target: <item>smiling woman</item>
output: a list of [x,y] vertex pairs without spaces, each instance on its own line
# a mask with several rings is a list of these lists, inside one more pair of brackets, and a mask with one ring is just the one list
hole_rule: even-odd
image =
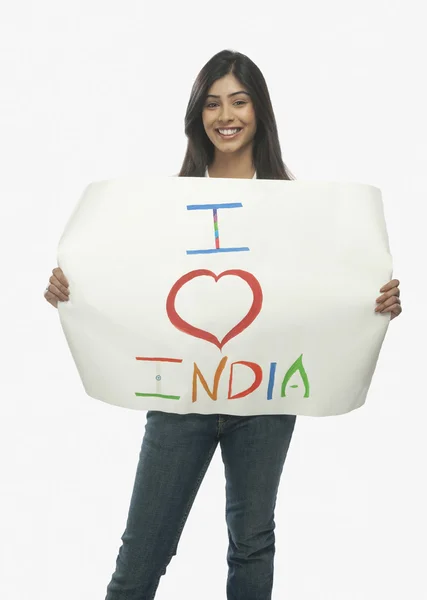
[[231,73],[215,81],[209,90],[202,114],[203,125],[207,136],[214,146],[214,159],[210,169],[210,177],[233,177],[232,170],[235,177],[252,177],[255,169],[253,162],[253,143],[257,128],[257,124],[255,112],[249,92],[241,89],[242,85],[236,77]]
[[253,61],[241,53],[225,50],[211,58],[202,69],[195,80],[188,105],[185,120],[185,132],[188,138],[187,149],[179,176],[203,177],[208,166],[209,177],[252,178],[255,171],[258,179],[282,179],[289,180],[294,178],[283,162],[275,118],[267,85],[261,71]]
[[[158,264],[155,282],[141,277],[144,294],[151,284],[170,291],[162,308],[175,329],[214,346],[218,361],[205,380],[206,366],[191,359],[192,373],[185,385],[185,394],[191,393],[192,412],[181,414],[168,404],[154,404],[156,410],[149,410],[136,473],[126,526],[105,600],[153,600],[160,580],[177,550],[182,532],[196,496],[216,449],[220,445],[226,480],[226,521],[229,543],[227,556],[228,574],[226,591],[228,600],[270,600],[273,586],[275,547],[275,508],[278,489],[296,421],[296,414],[274,414],[253,408],[250,396],[263,383],[266,387],[266,403],[279,393],[282,399],[293,374],[298,373],[304,386],[304,399],[309,397],[310,386],[299,349],[294,361],[279,365],[280,342],[278,353],[259,363],[246,344],[239,356],[221,356],[225,344],[236,339],[260,314],[266,290],[254,274],[242,269],[232,252],[248,252],[249,246],[223,247],[219,233],[218,210],[243,207],[240,202],[188,205],[185,196],[185,209],[212,211],[216,248],[186,251],[185,272],[169,289],[170,282],[159,284]],[[179,176],[287,180],[294,179],[283,162],[275,118],[266,83],[260,70],[249,58],[239,53],[225,50],[215,55],[202,69],[193,86],[185,118],[185,128],[188,144]],[[211,277],[215,282],[226,275],[240,278],[251,290],[249,311],[223,336],[219,337],[183,319],[174,301],[185,283],[201,277]],[[52,272],[44,298],[54,306],[73,299],[73,289],[70,297],[68,279],[59,267]],[[399,280],[392,280],[381,289],[377,311],[401,314]],[[150,230],[156,240],[168,237],[162,215],[153,220]],[[216,414],[224,405],[221,400],[235,402],[243,398],[248,412],[237,414],[225,405],[226,414]],[[181,358],[156,355],[135,357],[141,361],[182,364]],[[203,402],[199,379],[204,391],[204,401],[215,407],[208,414],[195,412],[193,402]],[[94,362],[103,386],[108,388],[104,358]],[[282,278],[282,284],[293,285],[293,278],[281,265],[273,279]],[[219,381],[228,358],[228,393],[222,388],[217,396]],[[243,368],[254,377],[244,388],[235,373]],[[142,391],[139,395],[176,401],[180,397]],[[193,186],[216,187],[203,181],[174,182]],[[243,183],[217,182],[235,190],[246,187]],[[260,216],[252,212],[253,229],[260,227]],[[279,230],[272,238],[283,239],[282,221],[277,219]],[[150,258],[153,245],[140,255],[141,262]],[[142,348],[146,348],[151,337],[141,334]],[[169,351],[168,333],[159,348]],[[142,226],[137,223],[138,247]],[[117,394],[115,380],[109,392]],[[269,297],[278,298],[275,286]],[[293,187],[277,182],[273,187]],[[231,312],[227,301],[222,311]],[[166,261],[172,254],[163,249]],[[299,319],[294,310],[290,320]],[[211,271],[215,265],[224,272]],[[109,243],[107,259],[112,256]],[[112,347],[115,361],[117,348]]]
[[[192,504],[217,446],[221,445],[227,483],[226,518],[229,537],[227,595],[228,600],[270,600],[273,585],[274,537],[274,511],[280,478],[296,421],[296,414],[260,414],[252,417],[212,414],[178,414],[152,410],[147,412],[147,421],[127,523],[116,563],[116,569],[108,586],[106,600],[153,600],[160,579],[177,549],[177,545]],[[261,71],[249,58],[240,53],[225,50],[212,57],[199,73],[193,86],[185,118],[185,132],[188,138],[187,149],[179,177],[251,178],[288,180],[293,178],[283,163],[274,114],[267,86]],[[171,302],[168,306],[168,314],[178,327],[183,325]],[[252,386],[259,384],[261,366],[254,367],[256,378]],[[214,377],[216,381],[225,365],[224,356]]]

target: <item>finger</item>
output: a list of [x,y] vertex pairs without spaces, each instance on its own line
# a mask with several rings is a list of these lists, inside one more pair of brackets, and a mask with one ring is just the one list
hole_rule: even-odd
[[395,305],[391,307],[390,306],[391,320],[396,317],[400,315],[402,313],[402,309],[400,305]]
[[382,302],[382,307],[384,308],[392,306],[394,304],[400,304],[401,302],[401,301],[398,297],[394,296],[387,299],[383,304]]
[[400,285],[400,281],[396,279],[393,279],[381,288],[380,291],[381,292],[389,291],[390,289],[394,287],[398,287]]
[[396,316],[402,312],[402,310],[401,305],[396,303],[397,304],[392,304],[391,306],[387,307],[381,311],[380,312],[382,313],[391,312],[396,314]]
[[49,280],[49,282],[53,285],[59,290],[60,290],[62,294],[66,295],[68,299],[69,294],[69,290],[67,286],[63,285],[59,279],[54,275],[52,275]]
[[67,301],[69,300],[69,296],[61,291],[57,286],[51,283],[48,287],[48,293],[49,293],[54,296],[59,300],[62,301]]
[[58,274],[53,274],[53,276],[60,284],[66,288],[67,288],[69,287],[69,283],[62,272],[61,270]]
[[401,301],[398,297],[394,296],[393,296],[377,306],[375,310],[377,312],[381,312],[386,308],[395,304],[399,304],[402,302]]
[[391,320],[396,317],[400,315],[401,314],[403,310],[401,306],[402,305],[397,305],[396,309],[391,312]]
[[391,290],[383,294],[379,297],[378,297],[376,301],[378,302],[382,302],[391,297],[394,296],[400,297],[400,289],[398,288],[392,288]]
[[50,304],[56,308],[57,308],[58,303],[58,299],[52,293],[48,291],[45,291],[45,295],[44,293],[45,298]]
[[67,287],[69,286],[69,283],[64,274],[62,270],[58,267],[56,267],[52,272],[54,276],[58,279],[61,284]]

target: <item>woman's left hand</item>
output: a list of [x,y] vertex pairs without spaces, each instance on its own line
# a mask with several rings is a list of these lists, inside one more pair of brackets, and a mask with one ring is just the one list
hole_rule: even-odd
[[375,309],[375,312],[391,312],[391,320],[401,314],[402,310],[400,298],[399,280],[393,279],[379,290],[384,293],[376,300],[378,305]]

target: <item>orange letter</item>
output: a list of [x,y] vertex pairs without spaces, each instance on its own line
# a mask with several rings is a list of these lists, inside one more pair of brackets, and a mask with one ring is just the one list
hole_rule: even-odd
[[223,357],[218,366],[215,374],[214,379],[213,392],[210,391],[205,379],[203,376],[196,363],[194,363],[193,379],[192,394],[192,402],[197,402],[197,376],[199,377],[204,389],[209,396],[213,400],[217,400],[217,396],[219,381],[222,373],[225,367],[226,362],[229,357]]

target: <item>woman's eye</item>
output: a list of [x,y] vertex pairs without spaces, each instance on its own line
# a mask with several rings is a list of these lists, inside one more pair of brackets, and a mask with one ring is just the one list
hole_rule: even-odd
[[[214,102],[213,102],[206,105],[206,108],[212,108],[216,106],[218,106],[218,104]],[[236,105],[241,105],[246,104],[246,102],[242,100],[239,100],[233,103]]]

